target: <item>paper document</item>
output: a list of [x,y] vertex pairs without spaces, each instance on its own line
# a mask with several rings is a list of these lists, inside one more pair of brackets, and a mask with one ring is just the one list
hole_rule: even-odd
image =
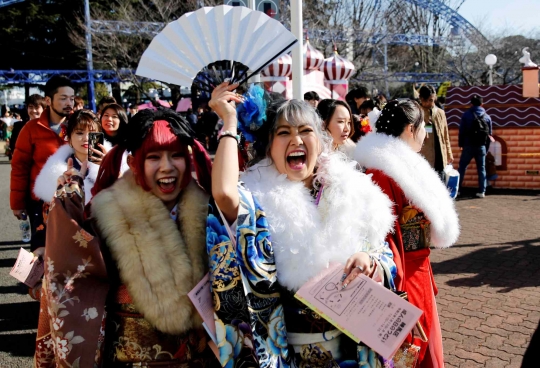
[[9,274],[21,282],[32,288],[39,282],[44,272],[44,268],[43,261],[36,259],[33,263],[34,255],[23,248],[20,248],[18,256],[14,265]]
[[211,293],[211,286],[208,272],[195,287],[188,294],[188,296],[203,320],[203,325],[209,335],[214,342],[216,341],[216,330],[214,318],[214,310]]
[[344,267],[340,264],[332,264],[327,271],[303,285],[294,296],[342,331],[357,343],[361,341],[381,355],[384,359],[390,359],[401,345],[419,319],[423,312],[419,309],[372,280],[363,274],[355,279],[342,291],[341,279]]

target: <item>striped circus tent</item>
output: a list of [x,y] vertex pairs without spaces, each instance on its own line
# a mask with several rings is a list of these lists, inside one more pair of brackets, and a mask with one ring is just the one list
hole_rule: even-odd
[[285,54],[274,60],[271,64],[270,64],[262,71],[262,75],[266,77],[290,77],[292,72],[292,58],[289,54]]
[[320,70],[324,72],[326,80],[331,81],[339,81],[346,80],[351,77],[355,70],[353,63],[339,55],[335,49],[334,55],[324,60]]
[[304,70],[317,70],[321,67],[324,62],[324,54],[320,51],[313,47],[309,42],[309,40],[306,40],[303,47],[303,52]]

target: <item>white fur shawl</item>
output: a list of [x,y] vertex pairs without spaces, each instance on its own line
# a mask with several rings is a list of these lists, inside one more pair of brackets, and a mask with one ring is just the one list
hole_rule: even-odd
[[381,134],[372,133],[364,137],[358,142],[354,158],[361,165],[367,168],[380,170],[393,179],[400,187],[409,201],[424,212],[431,223],[432,244],[439,248],[449,247],[457,241],[460,231],[458,218],[453,201],[450,197],[449,193],[437,174],[430,166],[428,162],[415,152],[401,139]]
[[208,209],[208,196],[192,181],[181,194],[178,205],[178,224],[171,219],[169,211],[160,199],[136,185],[132,172],[128,171],[113,186],[99,193],[92,201],[92,217],[96,219],[97,226],[119,270],[121,280],[126,286],[135,306],[154,327],[163,332],[171,334],[180,334],[197,325],[200,320],[187,294],[202,278],[206,269],[207,259],[205,250],[206,236],[206,220]]
[[370,178],[354,169],[356,162],[349,162],[343,154],[335,152],[321,158],[317,175],[325,184],[320,204],[316,206],[310,193],[303,183],[288,180],[285,175],[281,175],[267,159],[254,166],[241,176],[241,180],[260,202],[268,219],[280,284],[292,290],[296,290],[308,280],[322,271],[332,261],[344,263],[351,255],[368,247],[376,248],[381,246],[388,232],[392,229],[394,218],[391,213],[391,202],[381,190],[371,182]]
[[[57,179],[67,170],[67,160],[74,152],[73,148],[66,144],[58,149],[54,154],[49,157],[36,179],[33,191],[36,196],[46,202],[50,202],[56,192],[57,186]],[[88,174],[84,180],[85,202],[87,203],[92,199],[91,190],[93,187],[99,170],[99,166],[88,161]],[[106,146],[107,150],[111,148]]]

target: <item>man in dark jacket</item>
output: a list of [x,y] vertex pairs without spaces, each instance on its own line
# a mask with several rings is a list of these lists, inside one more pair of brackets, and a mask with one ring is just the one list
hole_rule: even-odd
[[[487,184],[486,179],[486,173],[485,160],[492,133],[492,121],[482,106],[483,102],[482,97],[474,94],[471,100],[472,107],[463,114],[459,129],[459,146],[462,151],[458,169],[460,176],[460,189],[462,184],[467,167],[474,157],[478,174],[478,191],[476,196],[480,198],[484,198]],[[479,124],[478,119],[487,125],[488,131],[483,135],[478,128]]]

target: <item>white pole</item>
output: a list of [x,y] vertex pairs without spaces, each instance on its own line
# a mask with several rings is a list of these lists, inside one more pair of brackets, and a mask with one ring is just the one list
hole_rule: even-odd
[[488,67],[490,68],[489,75],[489,85],[492,86],[493,84],[493,66],[491,65]]
[[304,95],[302,82],[303,74],[303,25],[302,4],[302,0],[291,0],[291,30],[293,34],[299,41],[292,47],[292,73],[293,95],[293,99],[303,100],[303,95]]
[[[248,83],[260,83],[260,73],[254,75],[249,79]],[[257,10],[256,7],[256,1],[254,0],[248,0],[248,8],[252,10]]]

